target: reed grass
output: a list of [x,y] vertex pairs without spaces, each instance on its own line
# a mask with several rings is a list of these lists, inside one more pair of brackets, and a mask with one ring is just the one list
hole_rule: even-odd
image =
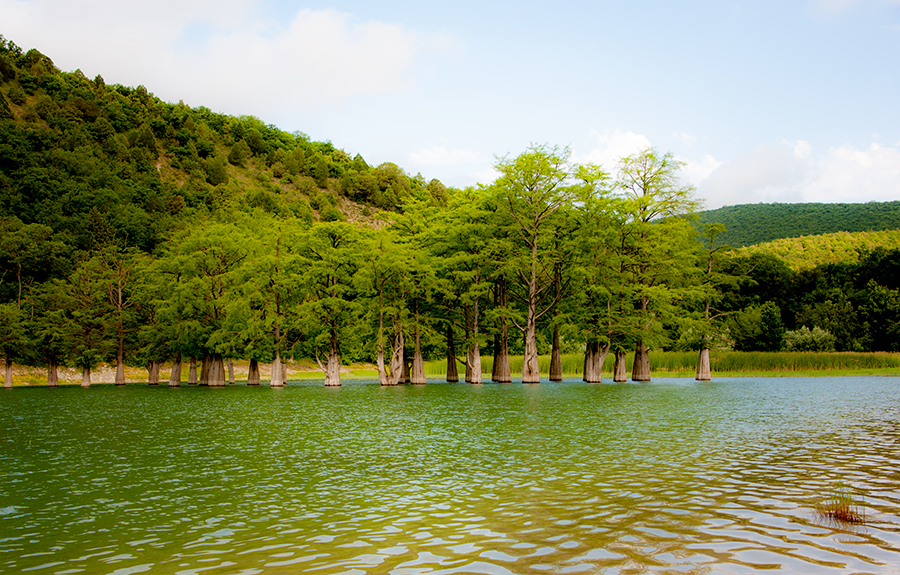
[[[713,373],[752,376],[777,375],[811,375],[855,373],[870,375],[900,375],[900,354],[877,352],[873,353],[855,352],[758,352],[712,351],[710,360]],[[692,377],[696,370],[698,355],[696,351],[678,352],[650,352],[651,371],[662,375]],[[565,354],[560,357],[564,377],[582,376],[583,358],[582,354]],[[425,367],[426,376],[435,377],[446,375],[446,360],[427,361]],[[512,374],[521,373],[523,356],[510,356],[510,370]],[[482,375],[490,375],[492,367],[492,356],[482,356]],[[542,374],[549,374],[550,355],[539,357],[540,370]],[[603,369],[604,373],[612,373],[615,356],[608,354]],[[627,354],[626,365],[630,367],[633,362],[633,354]],[[465,367],[459,363],[457,367],[461,377]]]
[[838,486],[823,503],[817,506],[817,512],[822,518],[834,521],[839,523],[854,524],[856,525],[865,523],[865,511],[849,488],[843,484],[839,484]]

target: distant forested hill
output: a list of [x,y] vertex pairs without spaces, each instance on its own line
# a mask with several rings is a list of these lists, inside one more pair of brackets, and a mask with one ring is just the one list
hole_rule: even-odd
[[757,244],[783,238],[793,238],[840,232],[862,232],[900,229],[900,201],[884,202],[854,203],[750,204],[731,206],[700,212],[701,222],[723,223],[728,231],[721,239],[723,243],[735,248]]
[[735,254],[744,256],[756,253],[771,254],[782,260],[794,271],[808,270],[821,265],[841,263],[858,264],[861,255],[879,248],[887,250],[900,250],[900,229],[868,232],[839,232],[814,236],[804,236],[796,238],[784,238],[760,244],[734,249]]

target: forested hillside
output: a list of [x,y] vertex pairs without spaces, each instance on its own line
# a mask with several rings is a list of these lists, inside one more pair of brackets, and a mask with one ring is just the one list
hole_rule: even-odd
[[900,229],[868,232],[840,232],[822,235],[780,239],[733,250],[734,255],[745,256],[755,253],[774,255],[782,260],[794,271],[811,269],[821,265],[842,263],[855,264],[859,262],[860,256],[879,248],[890,250],[900,249]]
[[730,206],[700,212],[700,221],[704,223],[722,223],[728,230],[721,238],[726,245],[736,248],[768,242],[783,238],[793,238],[840,232],[862,232],[900,229],[900,201],[886,202],[850,203],[749,204]]
[[227,360],[248,360],[250,384],[259,384],[259,363],[272,363],[272,385],[283,385],[282,357],[317,360],[327,385],[339,385],[341,362],[372,361],[382,384],[425,383],[424,359],[446,358],[448,378],[480,383],[482,349],[492,355],[492,381],[511,382],[509,354],[523,354],[521,381],[533,384],[541,380],[538,354],[551,354],[550,378],[561,378],[560,353],[584,352],[584,380],[597,382],[607,353],[615,357],[615,380],[626,380],[625,351],[634,351],[631,379],[649,380],[649,352],[662,349],[695,350],[701,367],[710,347],[746,350],[817,349],[900,351],[900,250],[873,249],[855,260],[797,272],[771,253],[734,254],[722,249],[722,225],[693,226],[698,201],[679,179],[680,161],[651,148],[621,159],[615,167],[574,163],[569,149],[538,144],[516,155],[502,155],[494,165],[499,177],[486,185],[460,190],[405,173],[393,162],[371,167],[364,160],[299,133],[288,134],[253,117],[234,117],[158,100],[143,87],[130,88],[58,70],[48,57],[33,49],[25,51],[0,37],[0,325],[0,349],[10,386],[13,362],[47,368],[48,384],[55,385],[59,365],[81,368],[83,385],[90,385],[92,369],[104,361],[117,366],[116,383],[124,383],[124,364],[147,366],[149,382],[159,383],[161,364],[172,364],[170,385],[180,385],[182,360],[201,370],[188,381],[224,386]]

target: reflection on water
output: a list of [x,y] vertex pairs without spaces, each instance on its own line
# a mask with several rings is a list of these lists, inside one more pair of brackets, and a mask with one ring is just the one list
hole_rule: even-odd
[[[283,389],[166,387],[18,388],[0,394],[0,572],[238,574],[277,573],[489,573],[754,573],[763,569],[788,573],[900,573],[900,382],[891,378],[726,379],[711,385],[672,379],[643,384],[544,383],[536,386],[444,384],[392,388],[350,383],[336,390],[299,382]],[[842,483],[862,494],[868,523],[860,528],[824,523],[814,510]]]

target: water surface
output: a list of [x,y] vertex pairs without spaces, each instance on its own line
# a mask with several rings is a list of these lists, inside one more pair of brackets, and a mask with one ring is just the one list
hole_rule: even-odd
[[[13,389],[0,392],[0,572],[131,574],[394,573],[512,573],[900,573],[900,381],[896,378],[827,378],[728,379],[702,384],[687,380],[658,380],[648,384],[586,384],[579,382],[499,385],[435,384],[389,388],[357,381],[334,390],[299,381],[282,389],[238,385],[226,388],[113,386]],[[841,484],[857,492],[868,519],[864,528],[835,524],[820,519],[814,510]]]

